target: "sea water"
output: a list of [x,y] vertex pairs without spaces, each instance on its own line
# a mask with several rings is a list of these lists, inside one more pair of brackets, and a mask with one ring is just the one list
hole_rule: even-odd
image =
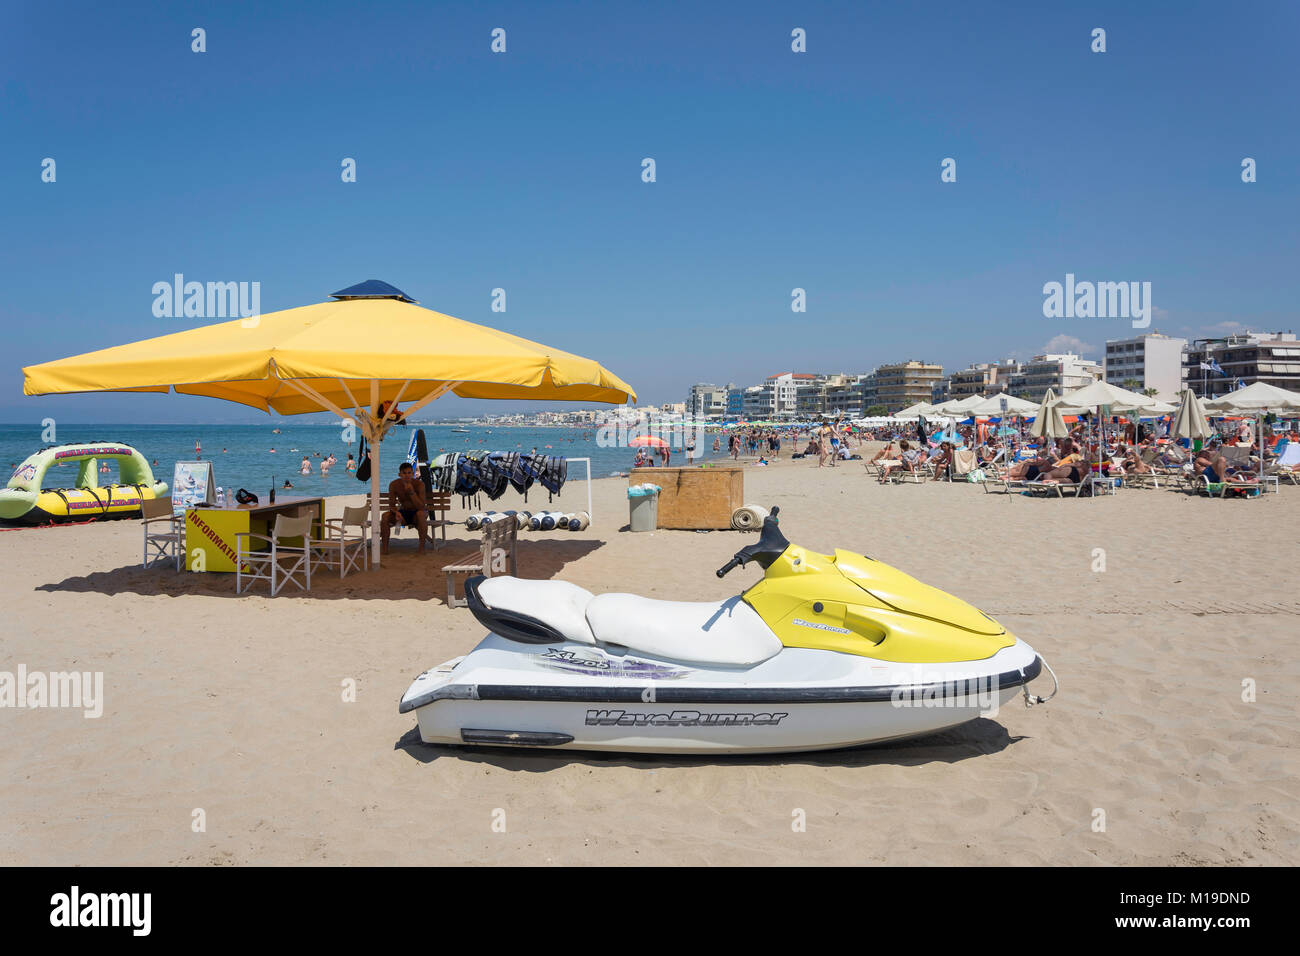
[[[73,424],[58,422],[57,444],[120,442],[136,448],[150,462],[155,479],[172,484],[175,461],[194,461],[196,441],[200,446],[199,458],[213,463],[214,481],[230,495],[242,487],[265,499],[273,481],[278,494],[324,496],[364,493],[370,487],[345,469],[348,453],[359,456],[358,441],[347,442],[337,424],[299,424],[291,421],[252,425],[184,425],[162,424],[130,425]],[[590,458],[593,479],[630,471],[636,449],[600,447],[595,428],[557,427],[508,427],[469,425],[395,426],[380,447],[381,480],[384,486],[395,477],[417,428],[423,429],[430,456],[445,452],[479,449]],[[5,480],[25,458],[43,448],[41,425],[0,425],[0,461]],[[76,465],[49,468],[44,487],[71,487],[76,481]],[[700,461],[716,457],[712,451],[713,433],[702,442]],[[116,463],[109,462],[110,473],[100,475],[101,485],[117,481]],[[586,477],[584,464],[570,465],[570,480]],[[685,451],[673,448],[672,465],[685,465]],[[321,462],[332,453],[338,461],[322,476]],[[311,473],[301,474],[303,455],[307,455]],[[292,483],[292,490],[283,487],[286,479]],[[468,428],[466,434],[452,428]]]

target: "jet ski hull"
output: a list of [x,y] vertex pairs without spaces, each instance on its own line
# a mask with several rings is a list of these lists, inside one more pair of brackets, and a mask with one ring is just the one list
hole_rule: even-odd
[[1040,673],[1041,661],[1022,640],[986,660],[936,665],[903,665],[837,652],[789,648],[757,667],[745,669],[709,668],[572,643],[537,645],[527,648],[491,634],[472,653],[420,674],[403,696],[400,711],[416,713],[423,742],[436,744],[681,754],[801,752],[857,746],[932,734],[996,712]]

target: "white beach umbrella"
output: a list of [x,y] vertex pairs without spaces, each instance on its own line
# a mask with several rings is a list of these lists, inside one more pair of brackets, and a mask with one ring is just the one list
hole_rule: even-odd
[[1101,469],[1101,442],[1105,440],[1103,410],[1108,413],[1127,412],[1146,412],[1150,414],[1167,414],[1174,411],[1174,407],[1149,396],[1121,388],[1103,380],[1099,380],[1066,394],[1056,401],[1056,406],[1063,412],[1076,413],[1083,410],[1096,411],[1100,425],[1098,473]]
[[928,403],[921,402],[897,412],[892,417],[902,420],[915,420],[920,417],[933,415],[935,412],[935,407]]
[[933,413],[963,417],[970,414],[970,409],[984,401],[983,396],[973,395],[962,399],[951,399],[933,407]]
[[1182,402],[1178,409],[1171,431],[1171,437],[1176,439],[1185,438],[1191,441],[1203,441],[1213,434],[1200,400],[1191,389],[1187,388],[1182,391]]
[[[979,417],[1000,416],[1017,416],[1034,414],[1038,406],[1031,402],[1005,393],[982,399],[966,411],[968,414]],[[1006,403],[1006,408],[1001,407],[1004,399]]]
[[1173,407],[1150,396],[1124,389],[1107,382],[1099,380],[1079,389],[1064,394],[1056,400],[1063,413],[1074,414],[1081,410],[1091,410],[1106,407],[1115,412],[1140,411],[1154,411],[1160,408],[1168,409],[1167,413],[1174,411]]
[[1284,389],[1262,382],[1257,382],[1218,398],[1203,402],[1203,408],[1211,414],[1250,414],[1256,416],[1256,435],[1261,457],[1261,470],[1264,456],[1263,415],[1267,412],[1300,413],[1300,393]]
[[1207,400],[1201,404],[1207,412],[1250,413],[1261,411],[1300,412],[1300,392],[1291,391],[1261,382],[1255,383],[1216,399]]
[[1042,403],[1037,408],[1035,419],[1030,428],[1029,433],[1031,437],[1040,438],[1061,438],[1069,434],[1065,424],[1053,390],[1049,388],[1045,393]]

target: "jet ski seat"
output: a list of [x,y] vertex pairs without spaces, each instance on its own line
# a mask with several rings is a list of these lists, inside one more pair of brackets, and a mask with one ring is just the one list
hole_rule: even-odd
[[586,608],[593,599],[592,593],[570,582],[516,578],[508,575],[496,575],[490,578],[477,576],[468,579],[465,585],[466,600],[478,620],[490,629],[504,637],[529,643],[551,643],[561,640],[592,644],[597,643],[585,616]]
[[630,594],[607,594],[596,596],[570,582],[522,579],[499,574],[490,578],[474,577],[466,581],[465,592],[471,610],[482,624],[501,636],[526,643],[553,643],[563,641],[621,646],[629,650],[675,661],[724,666],[749,667],[775,656],[782,648],[781,642],[753,609],[736,596],[720,602],[691,603],[654,600]]
[[633,650],[671,660],[712,665],[751,667],[774,656],[783,649],[781,642],[755,611],[736,596],[720,602],[677,602],[648,599],[637,595],[613,593],[596,596],[587,606],[586,617],[598,642],[623,646]]

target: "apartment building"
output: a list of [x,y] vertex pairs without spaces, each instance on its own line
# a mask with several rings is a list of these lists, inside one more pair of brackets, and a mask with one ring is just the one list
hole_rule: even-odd
[[987,397],[998,393],[1009,388],[1011,379],[1020,369],[1019,363],[1009,359],[1002,362],[984,363],[976,363],[963,370],[952,372],[947,397],[956,400],[964,399],[973,396]]
[[823,380],[798,390],[795,415],[800,420],[810,420],[822,418],[855,418],[861,416],[865,407],[863,403],[864,390],[858,377],[841,374],[827,375]]
[[916,403],[932,401],[934,387],[943,377],[942,365],[930,364],[915,360],[879,366],[876,370],[876,404],[884,405],[890,414]]
[[1104,378],[1108,383],[1134,391],[1143,392],[1148,389],[1156,389],[1156,398],[1168,402],[1176,402],[1185,378],[1183,355],[1188,343],[1185,339],[1172,337],[1156,332],[1133,338],[1107,341],[1104,362]]
[[[1260,381],[1288,390],[1300,390],[1300,343],[1293,332],[1260,333],[1248,331],[1221,338],[1197,339],[1184,353],[1183,363],[1187,386],[1202,398],[1220,396],[1239,387]],[[1202,364],[1217,364],[1224,374],[1201,369]]]
[[1080,388],[1100,379],[1103,373],[1102,365],[1083,358],[1072,353],[1038,355],[1021,365],[1019,371],[1011,376],[1008,392],[1017,397],[1036,402],[1040,401],[1049,387],[1058,397],[1065,392]]
[[687,404],[688,414],[696,420],[711,419],[720,419],[726,416],[729,392],[734,386],[719,387],[712,384],[700,383],[691,387]]
[[778,417],[794,418],[797,413],[800,393],[804,390],[818,387],[825,382],[826,377],[809,373],[786,372],[768,376],[764,383],[765,387],[770,386],[773,390],[773,414]]

